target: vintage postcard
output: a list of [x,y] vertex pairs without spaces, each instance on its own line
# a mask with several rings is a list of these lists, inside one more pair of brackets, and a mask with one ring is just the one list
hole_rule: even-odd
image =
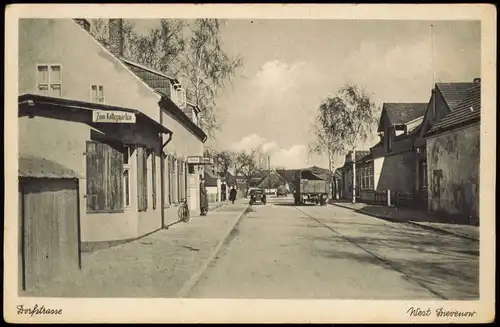
[[245,322],[264,323],[482,323],[494,320],[496,81],[496,7],[482,4],[412,5],[135,4],[43,5],[25,4],[6,7],[5,90],[5,139],[4,320],[16,323],[130,323]]

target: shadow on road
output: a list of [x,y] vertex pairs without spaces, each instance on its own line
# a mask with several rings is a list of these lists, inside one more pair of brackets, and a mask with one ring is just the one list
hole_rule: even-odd
[[[332,259],[356,260],[362,263],[385,265],[404,274],[406,278],[414,281],[446,299],[477,299],[479,295],[479,249],[477,243],[472,241],[450,236],[437,235],[433,233],[424,233],[416,229],[389,228],[375,225],[352,223],[341,223],[337,222],[331,227],[343,236],[333,234],[322,237],[307,235],[302,236],[309,242],[316,245],[312,249],[312,255],[317,255]],[[363,249],[365,253],[358,251],[347,251],[342,239],[343,238]]]
[[[428,213],[422,210],[406,208],[391,207],[376,205],[369,205],[367,204],[358,209],[354,209],[357,213],[366,214],[381,219],[396,223],[412,221],[413,222],[427,222],[447,224],[464,225],[477,226],[469,218],[461,216],[456,216],[440,214]],[[338,201],[334,203],[349,205],[347,202],[342,202]]]

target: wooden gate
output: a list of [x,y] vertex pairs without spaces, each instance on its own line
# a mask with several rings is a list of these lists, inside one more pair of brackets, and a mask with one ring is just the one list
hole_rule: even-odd
[[22,248],[22,266],[23,289],[29,289],[36,285],[66,272],[77,269],[80,267],[78,181],[70,179],[25,179],[20,182],[20,205],[22,238],[21,242]]

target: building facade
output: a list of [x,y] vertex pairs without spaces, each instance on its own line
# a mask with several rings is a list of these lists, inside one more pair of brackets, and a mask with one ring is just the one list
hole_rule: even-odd
[[427,103],[384,103],[382,109],[381,116],[379,122],[378,131],[380,138],[380,142],[370,149],[374,164],[374,190],[377,192],[390,192],[394,195],[398,194],[402,196],[413,198],[415,193],[415,186],[416,170],[415,163],[417,155],[414,146],[414,140],[425,113],[427,107]]
[[[164,77],[157,71],[161,84],[156,86],[146,75],[153,76],[147,68],[132,69],[132,65],[119,55],[121,38],[115,38],[122,25],[110,19],[110,49],[106,48],[87,32],[89,28],[85,20],[55,19],[20,19],[19,24],[19,162],[31,157],[30,162],[51,162],[65,170],[73,172],[76,183],[78,227],[78,246],[81,251],[90,251],[96,248],[134,239],[155,231],[178,219],[176,207],[182,199],[187,199],[190,207],[196,209],[199,203],[199,176],[203,174],[203,166],[187,163],[190,156],[203,156],[203,146],[206,136],[197,123],[198,108],[186,101],[181,87],[175,79]],[[20,208],[20,220],[26,223],[37,219],[25,219]],[[24,225],[23,235],[27,235],[30,226]]]
[[427,176],[428,190],[428,204],[430,212],[443,213],[452,220],[458,220],[462,222],[475,225],[479,224],[479,199],[480,131],[481,90],[479,81],[478,84],[471,89],[465,99],[424,134],[426,142],[426,158],[428,170]]

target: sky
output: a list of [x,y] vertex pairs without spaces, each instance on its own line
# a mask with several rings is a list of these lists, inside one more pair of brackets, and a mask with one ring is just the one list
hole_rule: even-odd
[[[328,97],[334,95],[338,88],[347,83],[357,84],[369,92],[379,111],[383,102],[428,102],[434,81],[438,82],[471,81],[476,77],[480,77],[480,54],[481,31],[480,22],[470,21],[445,21],[343,20],[287,19],[255,20],[232,19],[224,21],[221,28],[222,47],[229,55],[240,55],[244,63],[217,100],[220,109],[221,130],[210,145],[218,149],[243,150],[260,146],[270,157],[272,167],[296,168],[314,165],[328,168],[327,156],[308,155],[308,146],[314,139],[311,130],[319,104]],[[153,21],[135,21],[138,31],[145,31],[157,23]],[[367,150],[378,141],[374,134],[368,141],[358,144],[358,149]],[[335,161],[336,166],[343,164],[343,157]],[[431,35],[431,23],[433,27],[433,43]]]

